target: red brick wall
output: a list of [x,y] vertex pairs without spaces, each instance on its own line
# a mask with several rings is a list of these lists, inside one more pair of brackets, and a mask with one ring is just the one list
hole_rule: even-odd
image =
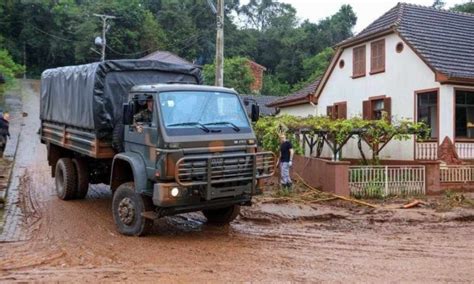
[[348,171],[350,163],[348,162],[335,162],[323,159],[303,157],[299,155],[295,155],[294,160],[293,173],[297,173],[301,178],[311,186],[319,189],[323,191],[345,196],[350,196],[349,185],[349,180]]
[[263,75],[264,69],[259,65],[252,61],[248,61],[248,64],[252,72],[254,78],[254,82],[252,83],[251,88],[252,92],[260,92],[262,88],[263,84]]

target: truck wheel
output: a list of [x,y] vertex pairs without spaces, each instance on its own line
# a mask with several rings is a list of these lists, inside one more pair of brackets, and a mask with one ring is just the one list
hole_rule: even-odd
[[89,185],[89,173],[87,164],[85,160],[83,159],[73,159],[72,161],[74,165],[77,175],[77,183],[76,196],[74,196],[78,199],[84,199],[86,196],[88,191]]
[[119,186],[114,193],[112,204],[113,217],[118,231],[122,234],[132,236],[141,236],[150,232],[153,225],[153,220],[147,219],[140,215],[144,212],[153,210],[153,206],[151,198],[142,195],[135,192],[133,182],[128,182]]
[[239,214],[240,212],[240,206],[238,205],[233,205],[228,207],[216,209],[212,209],[204,210],[202,211],[204,215],[207,219],[210,224],[223,226],[227,224],[234,220]]
[[77,177],[74,165],[71,159],[67,158],[61,158],[57,162],[55,170],[55,178],[56,192],[58,197],[63,200],[70,200],[76,197]]

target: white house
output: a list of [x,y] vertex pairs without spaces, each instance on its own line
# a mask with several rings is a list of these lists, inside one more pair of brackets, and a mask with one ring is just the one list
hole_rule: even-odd
[[[302,116],[331,114],[338,117],[362,116],[367,119],[379,119],[382,110],[388,112],[393,118],[408,118],[428,123],[432,130],[430,140],[422,143],[413,139],[401,142],[395,141],[389,144],[381,153],[380,159],[399,160],[429,160],[438,158],[438,148],[446,138],[453,142],[460,159],[474,159],[474,15],[400,3],[379,18],[357,35],[338,44],[336,53],[322,78],[312,84],[311,90],[301,92],[274,102],[272,106],[280,107],[280,113]],[[355,144],[351,142],[343,151],[343,158],[359,158],[360,154]],[[443,149],[449,148],[449,141],[443,144]]]

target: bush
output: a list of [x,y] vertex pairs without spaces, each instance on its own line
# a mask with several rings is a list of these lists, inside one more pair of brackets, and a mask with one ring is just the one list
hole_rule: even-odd
[[21,65],[15,63],[6,49],[0,49],[0,75],[3,77],[5,84],[0,84],[0,91],[3,91],[4,85],[7,87],[11,86],[14,82],[15,77],[19,76],[20,75],[24,72],[24,67]]

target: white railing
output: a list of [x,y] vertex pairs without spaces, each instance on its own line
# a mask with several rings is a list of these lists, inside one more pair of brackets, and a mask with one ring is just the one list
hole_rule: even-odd
[[449,183],[451,182],[456,183],[460,182],[465,183],[470,182],[474,182],[474,166],[468,165],[448,165],[444,166],[440,166],[440,181],[443,182]]
[[383,197],[393,195],[418,195],[425,194],[425,166],[349,166],[349,187],[352,195],[358,197]]
[[474,159],[474,143],[468,143],[456,142],[455,145],[456,151],[460,159]]
[[415,152],[415,159],[418,160],[437,160],[438,156],[438,143],[436,142],[426,142],[418,143],[418,142],[414,144],[416,145]]

